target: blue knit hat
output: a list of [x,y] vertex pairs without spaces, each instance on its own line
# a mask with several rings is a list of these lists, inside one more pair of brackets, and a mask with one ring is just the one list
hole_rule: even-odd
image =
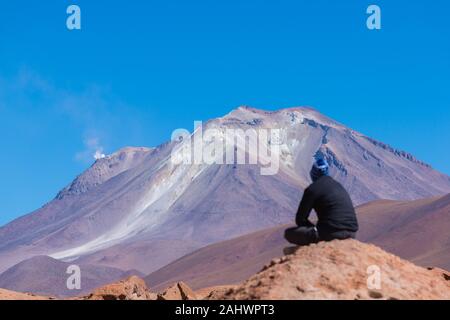
[[323,176],[327,176],[329,173],[329,166],[326,160],[322,158],[320,158],[316,160],[312,167],[310,174],[311,178],[313,182]]

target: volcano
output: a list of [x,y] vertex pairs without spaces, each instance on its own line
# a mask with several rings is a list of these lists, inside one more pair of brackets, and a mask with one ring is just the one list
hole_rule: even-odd
[[[261,175],[261,164],[239,164],[173,163],[172,153],[183,146],[184,140],[174,140],[154,148],[128,147],[97,160],[93,165],[57,194],[55,198],[41,208],[0,228],[0,273],[21,261],[42,255],[83,265],[98,265],[125,270],[135,269],[148,274],[187,254],[207,245],[278,225],[292,222],[303,190],[310,183],[309,170],[316,155],[324,156],[329,162],[331,175],[343,184],[349,192],[356,205],[379,199],[392,200],[413,200],[450,193],[450,178],[409,154],[357,132],[307,107],[299,107],[270,112],[246,107],[239,107],[223,117],[210,120],[203,125],[204,129],[215,129],[219,133],[229,129],[241,129],[241,133],[249,129],[279,129],[284,133],[279,148],[279,168],[275,175]],[[242,150],[249,156],[252,151]],[[199,134],[196,130],[191,136]]]

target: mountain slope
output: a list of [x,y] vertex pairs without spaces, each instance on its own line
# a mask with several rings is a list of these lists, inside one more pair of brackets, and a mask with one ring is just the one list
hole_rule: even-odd
[[59,261],[46,256],[36,256],[27,260],[23,261],[7,270],[0,275],[0,288],[21,292],[31,292],[37,295],[44,295],[63,297],[76,296],[80,294],[89,292],[91,290],[100,286],[126,277],[131,274],[135,274],[137,272],[125,272],[121,270],[113,268],[89,265],[79,265],[81,273],[81,289],[68,290],[66,282],[70,275],[66,273],[67,269],[71,264]]
[[399,256],[425,266],[434,266],[450,270],[450,236],[448,230],[450,230],[450,194],[443,197],[404,202],[405,201],[378,201],[364,205],[358,208],[359,218],[361,222],[360,239],[369,242],[374,243]]
[[[168,262],[205,245],[239,236],[257,230],[292,221],[303,189],[309,184],[309,171],[314,155],[322,154],[331,163],[331,174],[349,190],[354,201],[358,204],[377,199],[409,200],[438,195],[450,192],[450,178],[434,170],[408,153],[397,150],[354,131],[309,108],[294,108],[271,112],[242,107],[221,118],[211,120],[204,124],[203,129],[216,129],[226,139],[225,130],[230,129],[282,129],[279,154],[280,160],[278,174],[270,176],[260,175],[263,165],[173,164],[170,154],[180,152],[188,140],[170,142],[155,148],[128,148],[98,161],[41,209],[14,221],[0,229],[0,272],[21,261],[36,255],[49,255],[58,259],[71,260],[78,259],[115,267],[118,262],[121,268],[131,269],[138,265],[141,271],[147,273],[158,269]],[[172,245],[176,242],[185,244],[173,251]],[[154,243],[153,252],[145,249],[149,243]],[[191,136],[198,137],[203,133],[197,129]],[[245,139],[245,133],[237,132],[238,139]],[[203,147],[207,148],[212,142],[207,140]],[[243,150],[249,157],[253,150]],[[269,140],[266,145],[278,144]],[[237,146],[238,152],[245,147]]]
[[146,283],[155,290],[160,291],[173,283],[181,281],[186,282],[193,290],[220,285],[226,285],[238,283],[246,279],[260,270],[263,265],[275,257],[280,256],[284,247],[288,245],[283,237],[283,231],[289,225],[283,225],[259,231],[233,239],[213,244],[198,250],[183,257],[152,273],[145,278]]

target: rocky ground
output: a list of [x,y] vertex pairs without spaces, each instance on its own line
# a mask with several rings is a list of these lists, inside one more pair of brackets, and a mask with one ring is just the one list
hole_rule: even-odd
[[[293,254],[274,260],[261,271],[239,286],[215,297],[219,299],[450,299],[450,273],[443,270],[422,268],[388,253],[373,245],[365,244],[355,240],[324,242],[300,248]],[[379,286],[377,286],[377,271],[379,271],[380,279]]]
[[132,276],[128,278],[118,282],[101,287],[95,290],[89,295],[78,298],[76,299],[85,300],[156,300],[157,296],[155,293],[150,292],[150,291],[145,284],[144,280],[136,276]]
[[40,296],[29,293],[21,293],[9,290],[4,289],[0,289],[0,300],[51,300],[56,298]]
[[[384,251],[376,246],[353,240],[325,242],[296,249],[292,254],[273,260],[259,272],[238,286],[217,286],[194,291],[182,282],[176,283],[159,293],[153,293],[141,278],[133,276],[118,282],[98,288],[90,294],[76,298],[78,300],[193,300],[202,299],[217,300],[242,299],[246,300],[273,299],[426,299],[450,299],[450,273],[444,270],[435,268],[422,268]],[[0,289],[0,299],[24,300],[55,299],[50,297],[42,297],[26,293],[20,293]]]

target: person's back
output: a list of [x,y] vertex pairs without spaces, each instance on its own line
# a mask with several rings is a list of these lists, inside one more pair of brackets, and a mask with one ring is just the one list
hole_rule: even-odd
[[[311,171],[311,177],[313,182],[305,191],[296,215],[296,221],[297,227],[287,229],[285,233],[285,238],[290,242],[299,245],[305,245],[321,241],[329,241],[335,239],[341,239],[354,238],[358,229],[358,224],[353,204],[348,193],[341,184],[328,175],[328,165],[325,160],[320,159],[315,162]],[[309,215],[313,209],[316,211],[318,219],[317,227],[309,221]]]
[[[350,196],[341,184],[329,176],[323,176],[319,178],[305,190],[304,197],[307,197],[303,203],[311,203],[311,208],[315,210],[318,218],[317,228],[319,233],[320,238],[328,238],[328,235],[341,231],[346,231],[355,232],[359,229],[354,208]],[[297,225],[301,226],[308,218],[309,212],[306,211],[310,208],[300,206],[296,219]]]

